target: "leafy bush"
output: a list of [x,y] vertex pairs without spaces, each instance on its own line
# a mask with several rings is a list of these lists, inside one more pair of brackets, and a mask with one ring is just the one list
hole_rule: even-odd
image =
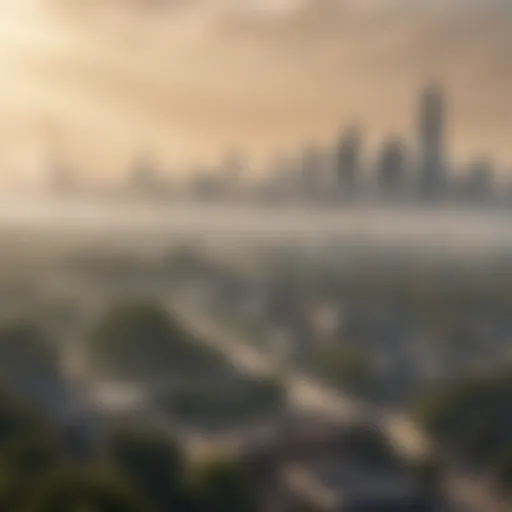
[[171,510],[206,512],[213,510],[252,511],[255,497],[244,468],[236,464],[213,463],[197,467],[195,478],[189,479],[183,451],[172,439],[150,431],[124,428],[113,430],[107,440],[104,451],[91,449],[89,461],[86,465],[69,455],[58,430],[52,430],[48,424],[7,396],[0,395],[0,509],[12,512],[69,512],[73,511],[104,512],[167,512]]
[[36,326],[29,322],[18,322],[3,327],[0,331],[0,381],[4,388],[32,406],[46,408],[51,407],[64,401],[67,390],[61,373],[59,356],[56,346],[47,339]]
[[147,500],[160,510],[170,510],[180,505],[183,500],[184,476],[185,466],[182,454],[175,443],[170,439],[149,431],[133,430],[117,430],[111,437],[108,446],[108,455],[115,468],[139,489],[142,491]]
[[504,455],[512,445],[512,416],[510,412],[510,403],[512,399],[512,378],[507,374],[466,379],[456,384],[452,388],[428,395],[418,402],[414,410],[415,417],[426,430],[433,435],[440,445],[447,448],[461,459],[479,467],[490,469],[501,480],[506,479],[508,472],[508,458]]
[[89,345],[89,353],[95,366],[111,374],[129,378],[166,376],[169,371],[204,365],[214,357],[193,342],[190,336],[175,319],[171,317],[165,309],[157,303],[142,301],[129,301],[117,305],[105,314],[93,331]]
[[56,472],[44,479],[36,490],[25,508],[26,512],[66,512],[84,510],[95,512],[148,512],[152,509],[140,498],[136,490],[119,476],[99,469],[80,470],[73,468]]
[[193,487],[198,497],[200,511],[245,512],[254,512],[258,511],[257,502],[257,497],[250,478],[244,466],[236,460],[228,459],[218,459],[205,464],[194,473]]

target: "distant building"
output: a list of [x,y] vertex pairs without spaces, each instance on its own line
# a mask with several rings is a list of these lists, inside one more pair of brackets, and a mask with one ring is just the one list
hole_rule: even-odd
[[421,197],[428,199],[438,198],[446,191],[447,181],[445,155],[445,99],[442,89],[436,86],[430,86],[425,91],[421,101],[419,117],[419,141],[420,145],[419,158],[419,192]]
[[338,179],[338,185],[343,196],[348,197],[354,194],[357,188],[359,175],[361,168],[361,134],[357,128],[350,128],[342,138],[336,150],[336,172]]
[[325,156],[319,148],[313,146],[308,148],[303,152],[300,164],[300,171],[299,182],[300,194],[302,199],[317,199],[322,195],[323,189],[323,184],[325,181]]
[[170,193],[171,189],[169,181],[165,180],[163,176],[159,171],[157,167],[149,157],[146,156],[139,159],[135,164],[129,177],[128,187],[131,193],[138,197],[149,197],[153,198],[165,196]]
[[464,198],[475,201],[484,201],[491,198],[493,190],[493,167],[491,159],[481,158],[471,163],[468,169],[465,182],[464,181],[463,194]]
[[384,143],[377,162],[378,183],[380,193],[387,197],[397,197],[405,191],[406,183],[406,165],[405,142],[398,138],[392,138]]
[[202,201],[213,201],[218,199],[222,195],[223,185],[222,181],[216,173],[212,173],[208,168],[201,168],[196,170],[190,184],[190,191],[192,198]]
[[277,155],[271,164],[269,171],[269,177],[267,191],[269,196],[274,200],[281,203],[284,200],[288,201],[294,197],[297,179],[296,174],[296,167],[295,162],[292,158],[281,155]]

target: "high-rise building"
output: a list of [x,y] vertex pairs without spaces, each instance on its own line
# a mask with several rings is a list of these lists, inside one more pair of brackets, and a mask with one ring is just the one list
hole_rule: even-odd
[[336,170],[339,186],[343,195],[348,196],[352,195],[355,191],[357,187],[358,177],[361,165],[361,136],[360,131],[356,128],[351,128],[345,133],[340,142],[336,152]]
[[489,158],[482,157],[472,162],[469,166],[466,177],[464,191],[463,190],[465,198],[476,201],[482,201],[490,199],[492,195],[494,183],[493,182],[494,175],[493,170],[493,162]]
[[429,86],[424,93],[421,102],[419,118],[419,141],[420,145],[419,164],[419,191],[421,196],[425,198],[438,198],[446,191],[447,181],[445,155],[445,101],[442,89],[437,86]]
[[299,179],[300,194],[302,199],[319,199],[323,192],[323,188],[325,165],[325,156],[321,148],[314,146],[310,146],[303,150],[301,157],[300,166],[299,170],[300,174]]
[[383,195],[395,197],[399,195],[405,191],[406,183],[406,162],[405,143],[402,139],[395,137],[384,142],[377,163],[378,180],[379,190]]

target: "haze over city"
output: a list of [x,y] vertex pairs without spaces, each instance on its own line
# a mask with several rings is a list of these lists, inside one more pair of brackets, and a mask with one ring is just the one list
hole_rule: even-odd
[[512,104],[512,1],[491,0],[0,0],[0,511],[15,512],[510,512],[512,508]]
[[331,0],[257,3],[204,0],[180,2],[45,0],[2,1],[0,101],[2,110],[4,176],[29,176],[28,181],[38,176],[37,163],[56,154],[87,176],[109,178],[124,172],[139,154],[151,152],[163,167],[180,176],[191,165],[213,163],[234,149],[246,153],[255,173],[277,153],[287,153],[304,144],[330,144],[344,126],[355,123],[363,127],[371,148],[392,133],[415,134],[414,111],[419,90],[432,80],[443,85],[450,104],[450,158],[461,164],[474,154],[493,155],[502,174],[511,168],[510,140],[512,36],[509,31],[512,15],[509,1],[450,0],[445,2]]

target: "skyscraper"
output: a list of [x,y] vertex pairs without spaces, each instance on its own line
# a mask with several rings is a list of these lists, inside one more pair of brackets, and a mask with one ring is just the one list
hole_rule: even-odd
[[358,175],[361,165],[360,159],[361,157],[361,136],[359,130],[355,128],[350,128],[342,138],[337,148],[336,155],[336,169],[339,186],[344,196],[349,196],[355,192],[357,185]]
[[391,196],[396,197],[405,191],[406,169],[406,164],[405,143],[399,138],[392,138],[384,142],[377,162],[378,182],[380,192],[387,197]]
[[446,169],[444,149],[445,137],[445,101],[442,89],[437,86],[429,86],[424,93],[421,102],[419,118],[419,139],[420,144],[419,165],[419,192],[422,197],[431,199],[440,197],[446,191]]
[[493,161],[485,157],[481,157],[470,163],[467,173],[464,190],[464,194],[468,200],[483,201],[488,199],[491,197],[493,189]]
[[320,148],[313,146],[309,146],[302,152],[299,171],[300,189],[302,199],[317,199],[321,196],[324,178],[325,162],[325,156]]

